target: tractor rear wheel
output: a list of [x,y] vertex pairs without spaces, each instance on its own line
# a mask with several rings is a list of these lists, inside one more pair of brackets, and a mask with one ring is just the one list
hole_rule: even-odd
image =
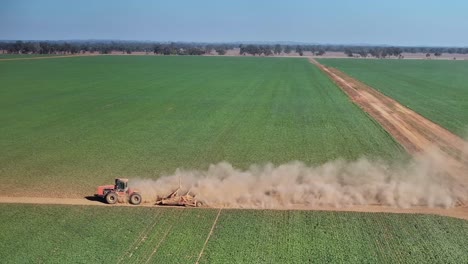
[[118,198],[117,194],[113,192],[109,192],[111,193],[108,193],[105,197],[106,202],[109,204],[115,204],[117,202]]
[[130,196],[130,203],[134,205],[139,205],[142,201],[141,195],[137,193],[135,193]]

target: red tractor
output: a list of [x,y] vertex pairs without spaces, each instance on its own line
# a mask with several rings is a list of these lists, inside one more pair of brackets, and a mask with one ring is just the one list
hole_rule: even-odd
[[99,186],[95,195],[97,197],[102,198],[109,204],[115,204],[117,201],[122,202],[129,202],[134,205],[138,205],[142,202],[142,198],[138,191],[128,188],[128,179],[118,178],[115,181],[115,185],[107,185]]

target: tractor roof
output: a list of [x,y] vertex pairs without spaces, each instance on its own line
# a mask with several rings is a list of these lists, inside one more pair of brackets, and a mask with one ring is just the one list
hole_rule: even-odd
[[115,179],[118,180],[122,182],[128,182],[128,179],[124,178],[119,178]]

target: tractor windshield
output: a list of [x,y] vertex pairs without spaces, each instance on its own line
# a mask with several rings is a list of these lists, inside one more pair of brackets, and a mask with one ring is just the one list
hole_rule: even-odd
[[125,190],[126,188],[126,182],[121,181],[117,181],[116,188],[119,190]]

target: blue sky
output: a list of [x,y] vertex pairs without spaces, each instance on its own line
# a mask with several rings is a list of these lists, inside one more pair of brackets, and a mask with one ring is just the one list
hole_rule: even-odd
[[247,41],[287,41],[340,44],[356,44],[360,43],[373,44],[405,45],[468,46],[468,1],[462,0],[439,1],[433,0],[395,0],[391,1],[367,0],[326,0],[321,1],[293,0],[276,1],[272,0],[232,0],[228,1],[202,0],[181,0],[177,1],[141,0],[128,1],[120,0],[86,0],[76,1],[54,0],[2,0],[0,7],[0,39],[21,39],[26,40],[107,39],[138,40],[214,42]]

